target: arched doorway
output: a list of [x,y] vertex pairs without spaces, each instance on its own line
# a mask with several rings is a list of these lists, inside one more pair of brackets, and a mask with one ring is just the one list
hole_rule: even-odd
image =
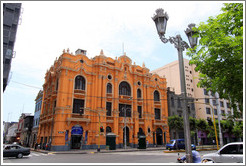
[[141,128],[139,128],[138,136],[145,135],[143,129]]
[[72,127],[71,134],[71,149],[80,149],[81,145],[81,141],[84,139],[82,139],[83,135],[83,129],[80,125],[76,125]]
[[111,127],[107,126],[106,129],[106,133],[112,132]]
[[157,145],[163,145],[163,140],[162,133],[162,129],[158,128],[157,127],[156,134],[156,141]]
[[[125,136],[126,136],[126,145],[128,146],[129,145],[129,128],[127,126],[123,128],[123,145],[125,145]],[[125,134],[125,131],[126,131],[126,134]],[[125,129],[127,129],[125,130]]]

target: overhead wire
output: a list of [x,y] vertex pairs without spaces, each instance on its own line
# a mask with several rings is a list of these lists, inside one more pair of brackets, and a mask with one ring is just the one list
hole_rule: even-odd
[[[10,81],[21,85],[23,85],[31,88],[40,89],[38,90],[42,90],[44,89],[36,86],[30,85],[29,85],[25,83],[18,82],[13,80]],[[109,98],[113,100],[118,100],[123,98],[104,97],[102,96],[97,96],[83,95],[86,97],[91,98],[89,97],[94,98],[92,97],[97,98],[105,98],[105,99]],[[198,98],[193,98],[187,97],[186,101],[187,100],[197,100],[212,99],[217,99],[216,97],[212,97]],[[146,98],[144,99],[140,98],[140,99],[138,98],[136,99],[130,99],[133,100],[142,100],[140,101],[155,100],[153,99],[146,99]],[[67,94],[74,94],[76,93],[68,92],[58,91],[58,93]],[[174,98],[173,100],[179,100],[178,98]],[[164,100],[169,100],[167,99],[159,99],[163,101]]]

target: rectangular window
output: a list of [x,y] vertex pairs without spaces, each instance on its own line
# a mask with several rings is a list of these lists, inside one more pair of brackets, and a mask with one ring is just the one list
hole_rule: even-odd
[[224,105],[223,101],[220,101],[220,106],[223,107],[224,107]]
[[204,95],[208,95],[208,93],[206,89],[204,89]]
[[174,107],[174,99],[175,98],[171,97],[171,106]]
[[218,115],[217,110],[218,109],[214,109],[214,115]]
[[221,110],[222,117],[223,115],[224,117],[225,111],[226,110]]
[[195,110],[195,104],[193,103],[191,103],[191,109],[194,110]]
[[216,100],[213,100],[213,105],[216,106],[217,104]]
[[209,103],[209,99],[207,98],[205,98],[205,103],[208,104]]
[[126,109],[126,117],[131,117],[131,105],[121,104],[119,104],[119,116],[121,117],[125,117],[125,107]]
[[155,119],[160,120],[160,109],[159,108],[155,108]]
[[84,100],[78,99],[74,99],[73,106],[73,113],[77,113],[84,114]]
[[181,108],[181,102],[179,97],[178,100],[178,108]]
[[142,106],[138,106],[139,119],[140,118],[142,118]]
[[206,112],[207,114],[211,114],[210,108],[206,108]]
[[228,102],[227,104],[227,108],[230,108],[230,104]]
[[107,116],[111,116],[112,104],[111,102],[107,102],[106,104],[106,108],[107,112],[106,114]]

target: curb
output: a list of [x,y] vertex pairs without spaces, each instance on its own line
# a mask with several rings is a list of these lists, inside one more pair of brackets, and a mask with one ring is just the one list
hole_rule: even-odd
[[[172,150],[170,151],[163,148],[155,149],[150,149],[146,148],[148,149],[131,149],[123,150],[125,149],[120,150],[122,149],[116,150],[103,150],[99,152],[98,153],[95,148],[95,151],[90,150],[90,151],[83,150],[77,151],[53,151],[37,150],[31,149],[31,151],[43,153],[48,154],[89,154],[106,153],[112,153],[129,152],[133,152],[146,151],[150,151],[163,150],[163,153],[170,153],[185,152],[185,150],[181,149],[183,150]],[[203,151],[218,150],[215,148],[208,148],[204,149],[198,149],[195,151]]]
[[[166,150],[162,152],[167,153],[172,153],[181,152],[185,152],[185,150],[174,150],[168,151],[170,150]],[[216,148],[208,148],[204,149],[198,149],[195,151],[204,151],[217,150]]]
[[95,148],[95,151],[82,151],[84,150],[78,151],[53,151],[37,150],[31,150],[31,151],[43,153],[48,154],[89,154],[104,153],[111,153],[130,152],[145,151],[151,151],[162,150],[166,150],[163,148],[159,148],[161,149],[136,149],[120,150],[106,150],[108,151],[103,150],[99,152],[98,153]]

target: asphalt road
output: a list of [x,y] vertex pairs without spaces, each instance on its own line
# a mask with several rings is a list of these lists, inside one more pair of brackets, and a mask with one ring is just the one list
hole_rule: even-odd
[[[176,163],[176,160],[178,156],[178,153],[165,153],[162,151],[141,151],[137,152],[127,152],[105,153],[101,153],[79,154],[47,154],[36,152],[32,152],[29,156],[25,156],[21,159],[11,158],[3,158],[3,164],[8,163],[62,163],[97,163],[95,164],[104,163],[157,163]],[[200,152],[201,155],[206,154],[212,152],[210,151],[203,151],[205,152]],[[180,156],[184,155],[184,153],[180,153]]]

